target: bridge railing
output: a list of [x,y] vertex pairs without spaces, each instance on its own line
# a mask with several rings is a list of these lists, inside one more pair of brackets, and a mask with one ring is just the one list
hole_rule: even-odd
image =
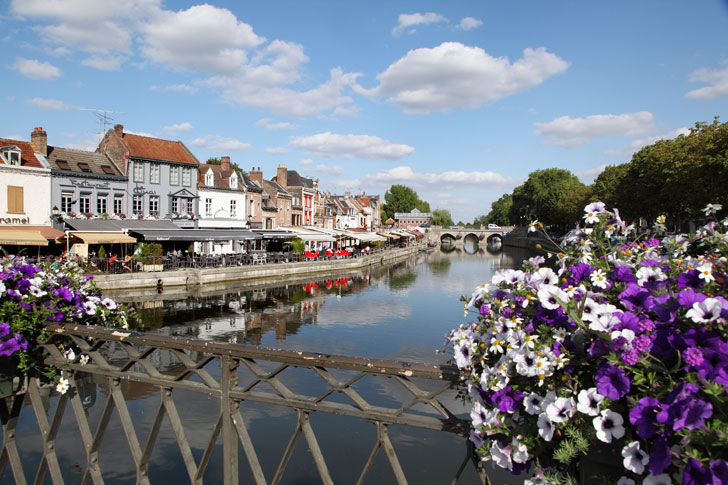
[[[341,460],[345,450],[329,448],[329,458],[319,442],[320,435],[346,437],[354,428],[317,427],[317,415],[335,415],[356,419],[363,426],[374,428],[366,460],[361,457],[355,479],[342,481],[363,483],[374,468],[387,464],[398,485],[409,481],[391,433],[392,428],[425,429],[456,437],[462,449],[461,460],[436,465],[451,470],[451,483],[458,483],[465,474],[484,484],[490,482],[468,439],[469,424],[457,397],[463,377],[455,367],[292,351],[82,326],[51,326],[52,336],[42,344],[49,353],[49,361],[60,368],[70,383],[70,392],[60,395],[36,378],[26,380],[24,389],[0,400],[3,440],[0,456],[0,481],[11,475],[15,483],[26,483],[26,472],[34,472],[34,483],[74,481],[104,483],[105,478],[124,476],[139,483],[150,483],[153,473],[164,473],[173,460],[192,484],[205,479],[227,483],[280,483],[286,474],[295,473],[301,458],[295,450],[306,445],[310,469],[315,468],[322,483],[335,483],[331,460]],[[270,457],[270,444],[252,437],[261,430],[255,415],[242,409],[251,403],[274,415],[282,408],[295,418],[285,447],[277,459]],[[144,408],[136,402],[140,387],[147,396],[159,394],[158,404]],[[100,386],[104,395],[94,407],[95,394],[87,392],[89,382]],[[119,471],[119,463],[124,452],[131,454],[131,470]],[[199,413],[184,408],[194,399],[208,401]],[[70,363],[63,352],[75,348],[76,359]],[[173,443],[180,452],[175,458],[167,458]],[[201,432],[199,422],[206,418],[211,425]],[[79,356],[90,357],[83,366]],[[367,394],[372,388],[387,391]]]

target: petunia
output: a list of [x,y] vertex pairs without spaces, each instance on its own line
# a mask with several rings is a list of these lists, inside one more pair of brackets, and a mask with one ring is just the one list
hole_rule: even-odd
[[623,447],[621,453],[623,457],[623,464],[626,469],[636,474],[641,475],[643,472],[649,460],[648,456],[644,451],[640,449],[640,443],[637,441],[632,441]]
[[699,461],[693,458],[689,458],[687,464],[683,471],[683,484],[688,485],[702,485],[715,483],[712,480],[712,474],[710,470],[702,467]]
[[652,475],[661,475],[671,462],[671,453],[669,445],[665,437],[664,436],[660,436],[652,441],[652,450],[649,456],[649,470]]
[[576,408],[573,398],[558,397],[546,407],[545,412],[550,421],[554,423],[562,423],[567,421],[575,414]]
[[577,410],[582,413],[593,416],[597,416],[599,413],[599,407],[604,398],[605,397],[598,393],[596,388],[593,387],[588,389],[579,391],[578,397]]
[[501,445],[499,441],[497,439],[491,443],[490,454],[492,458],[493,463],[500,467],[505,469],[512,470],[512,449],[510,445]]
[[650,474],[643,480],[642,485],[672,485],[672,480],[668,474],[654,475]]
[[601,411],[600,415],[594,418],[593,423],[596,430],[596,436],[601,442],[611,443],[614,438],[619,439],[623,437],[625,433],[625,428],[622,426],[624,421],[621,415],[608,409],[606,409]]
[[597,390],[600,394],[614,401],[618,400],[629,392],[630,388],[630,381],[624,370],[619,367],[606,364],[602,364],[597,370],[595,374],[595,379]]
[[714,321],[721,316],[722,304],[717,298],[707,298],[704,300],[693,304],[690,310],[685,315],[697,323],[702,323]]
[[552,440],[555,428],[554,427],[554,423],[550,420],[545,412],[544,412],[539,415],[537,422],[539,436],[543,439],[548,442]]

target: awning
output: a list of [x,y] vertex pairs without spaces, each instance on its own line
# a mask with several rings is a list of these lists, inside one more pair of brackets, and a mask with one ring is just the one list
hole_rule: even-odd
[[362,242],[367,242],[384,241],[384,238],[372,232],[352,232],[350,231],[346,233],[349,237],[353,238],[358,239]]
[[291,232],[283,230],[274,230],[258,229],[254,229],[253,233],[260,236],[260,238],[268,240],[283,239],[292,239],[297,237],[297,235]]
[[0,245],[20,245],[43,246],[48,246],[48,240],[37,230],[4,230],[0,232]]
[[310,234],[298,233],[295,237],[303,241],[308,242],[333,242],[337,240],[334,237],[320,233],[321,234]]
[[177,241],[215,241],[246,240],[261,239],[261,236],[250,231],[244,230],[226,230],[204,229],[172,229],[166,230],[144,229],[131,229],[130,232],[140,235],[146,242]]
[[119,232],[133,230],[141,230],[145,229],[152,230],[175,230],[180,228],[168,219],[156,220],[142,220],[131,218],[126,219],[64,219],[64,222],[74,230],[86,232]]
[[[128,243],[135,243],[137,242],[136,238],[132,237],[120,232],[93,232],[71,231],[70,230],[69,235],[72,240],[77,239],[87,244],[105,244]],[[65,241],[65,235],[57,239],[58,242]]]
[[48,242],[55,242],[58,236],[64,236],[64,232],[56,229],[50,226],[36,225],[10,225],[8,226],[0,226],[0,238],[2,235],[1,231],[26,231],[39,232]]
[[400,239],[401,236],[396,234],[380,232],[381,233],[376,233],[383,237],[390,239]]

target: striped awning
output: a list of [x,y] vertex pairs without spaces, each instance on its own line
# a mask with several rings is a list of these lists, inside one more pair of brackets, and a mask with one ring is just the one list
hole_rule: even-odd
[[[90,232],[72,231],[69,233],[71,240],[77,239],[87,244],[105,244],[128,243],[136,243],[137,239],[121,232]],[[56,240],[65,242],[65,235]]]

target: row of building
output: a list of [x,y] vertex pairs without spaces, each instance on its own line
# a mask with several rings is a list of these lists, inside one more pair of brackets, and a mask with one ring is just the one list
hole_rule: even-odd
[[317,179],[303,176],[281,164],[272,178],[266,180],[259,166],[248,171],[238,170],[228,156],[222,156],[217,164],[200,162],[183,142],[125,133],[123,125],[117,125],[106,133],[95,152],[84,151],[48,145],[46,131],[35,127],[28,141],[0,139],[0,194],[7,193],[7,197],[0,196],[0,230],[6,244],[16,238],[19,244],[32,244],[28,235],[30,228],[49,240],[56,238],[58,231],[108,232],[112,229],[141,228],[151,232],[176,229],[241,230],[260,229],[273,231],[282,228],[311,226],[331,230],[377,231],[380,225],[380,201],[378,195],[331,195],[320,190]]

